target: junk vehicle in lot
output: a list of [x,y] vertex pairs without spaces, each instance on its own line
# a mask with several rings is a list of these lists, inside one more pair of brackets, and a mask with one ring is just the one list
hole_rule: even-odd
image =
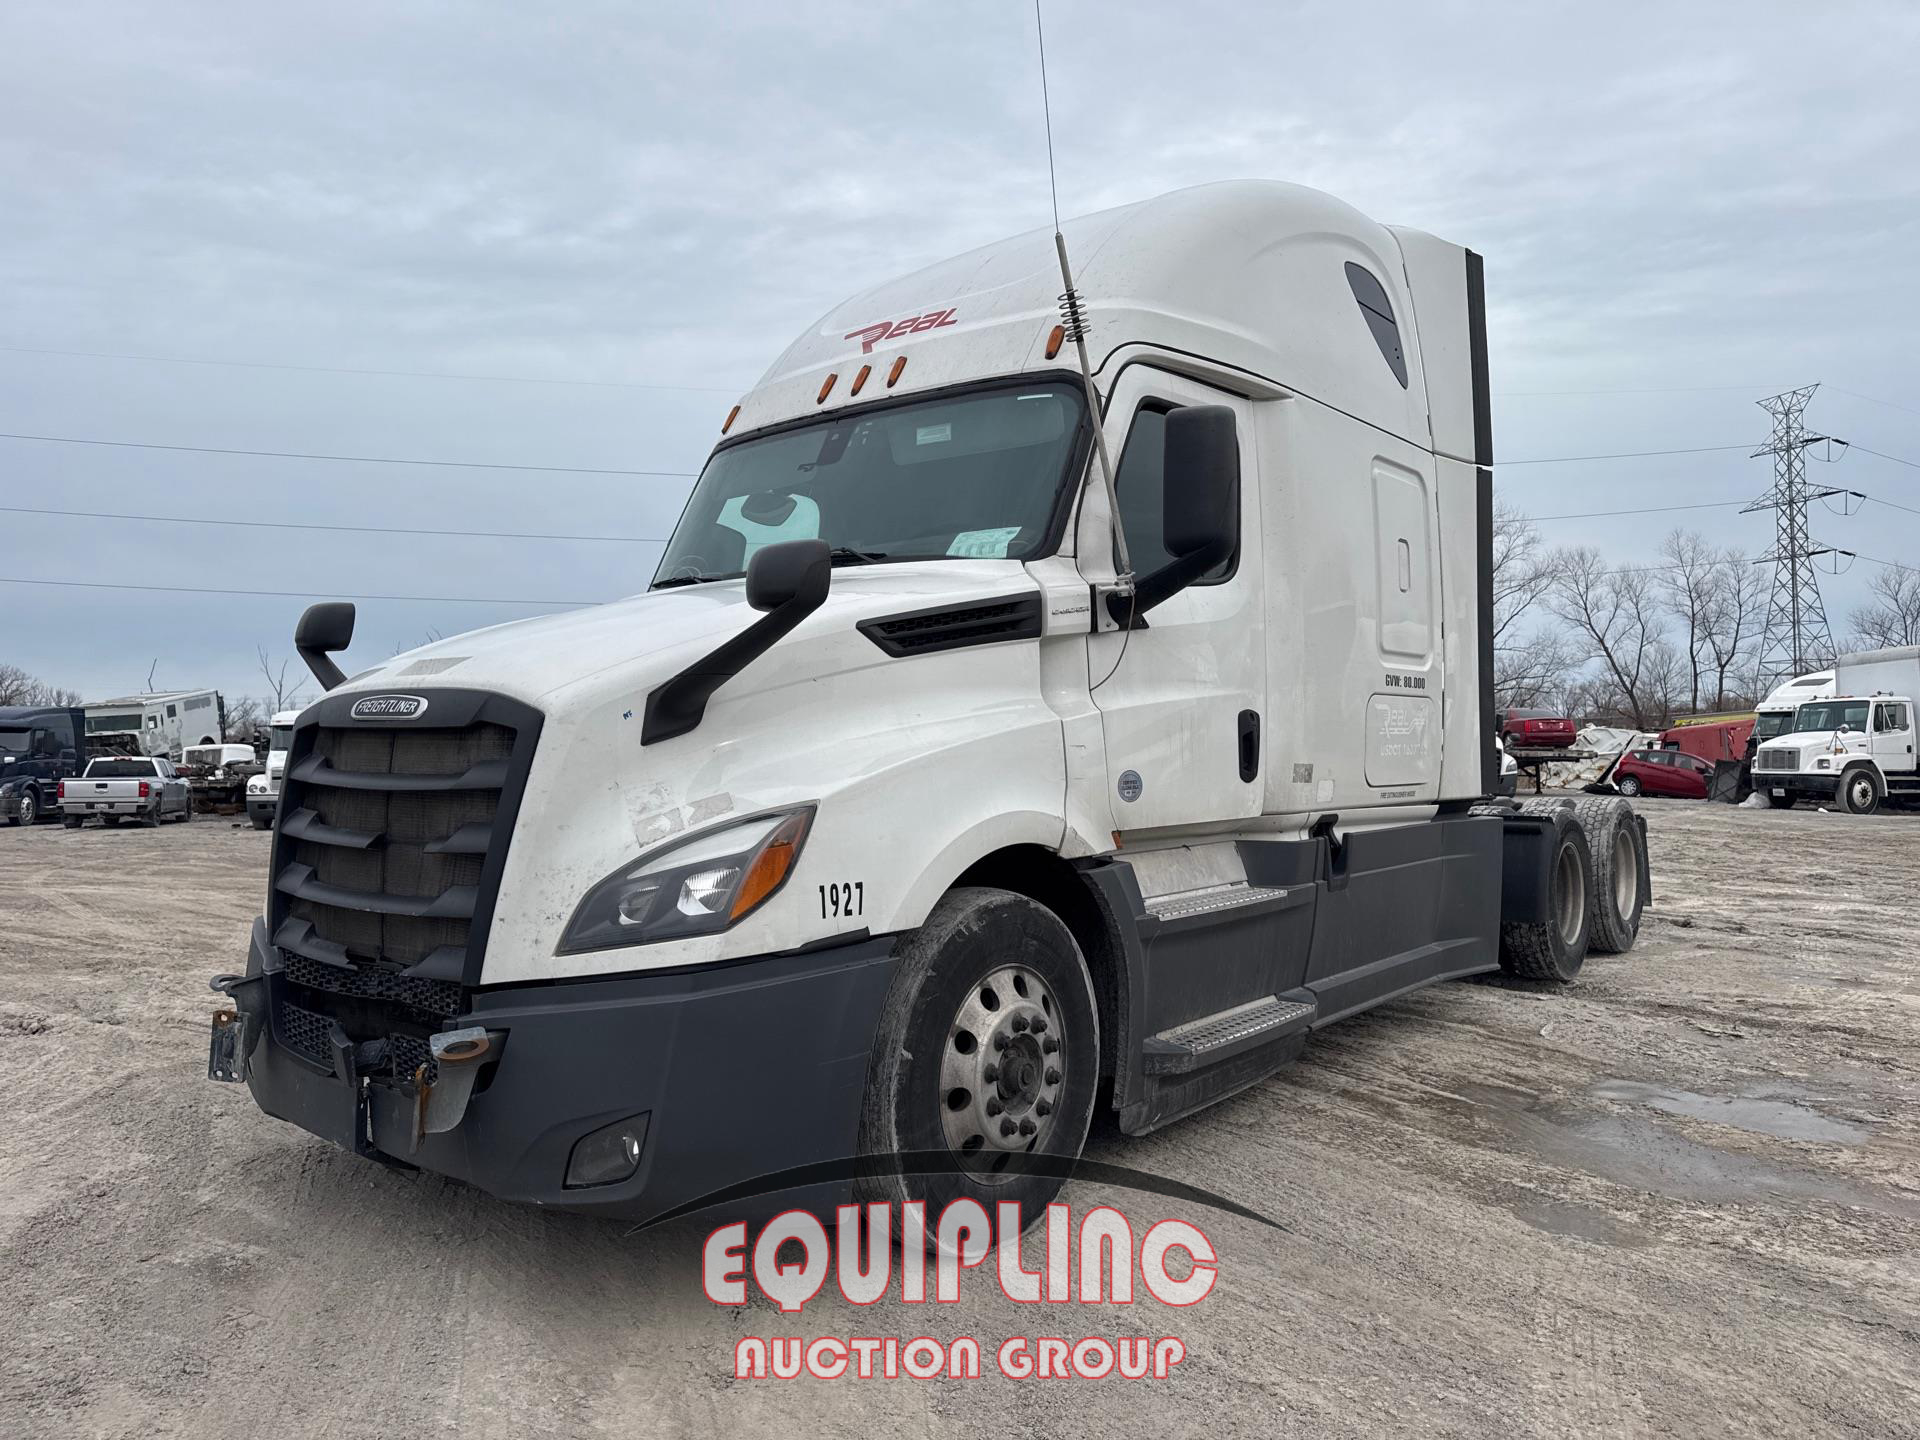
[[109,828],[128,818],[156,826],[165,820],[188,821],[192,818],[190,783],[178,774],[165,756],[106,756],[92,758],[79,778],[61,780],[57,792],[66,827],[79,828],[87,818],[97,817]]
[[0,707],[0,815],[9,825],[32,826],[42,817],[58,811],[58,786],[61,779],[78,774],[85,750],[84,714],[80,709],[65,707]]
[[185,746],[178,773],[189,782],[194,810],[203,813],[222,811],[233,813],[240,809],[248,780],[264,771],[251,744],[223,744]]
[[186,746],[218,744],[224,732],[224,702],[216,690],[191,690],[137,694],[85,705],[87,735],[100,738],[101,748],[148,755],[163,755],[178,763]]
[[1620,756],[1611,773],[1611,781],[1620,794],[1631,798],[1646,795],[1699,799],[1707,799],[1714,765],[1686,751],[1664,747],[1633,749]]
[[1905,805],[1920,799],[1920,772],[1916,771],[1915,697],[1920,695],[1920,647],[1900,647],[1841,656],[1833,670],[1833,695],[1799,705],[1788,729],[1758,746],[1752,765],[1753,785],[1778,809],[1802,800],[1835,803],[1851,814],[1871,814],[1886,801]]
[[1056,315],[1056,242],[1044,231],[1002,242],[862,293],[807,329],[728,416],[646,594],[590,610],[503,625],[381,660],[348,682],[330,656],[351,642],[352,606],[312,606],[294,638],[328,693],[294,727],[270,858],[267,907],[213,1023],[209,1075],[247,1083],[261,1108],[365,1156],[426,1168],[516,1200],[646,1217],[807,1165],[809,1207],[857,1193],[874,1200],[1017,1202],[1032,1220],[1082,1146],[1096,1103],[1137,1136],[1247,1087],[1302,1051],[1310,1031],[1430,983],[1494,969],[1566,981],[1594,949],[1629,947],[1648,891],[1644,825],[1621,798],[1501,806],[1491,684],[1491,444],[1480,258],[1422,232],[1384,227],[1317,191],[1252,181],[1191,189],[1068,224],[1087,295]]
[[278,801],[283,773],[294,727],[300,715],[299,710],[284,710],[274,713],[270,722],[269,748],[263,772],[250,776],[246,782],[245,801],[247,815],[256,830],[271,827]]

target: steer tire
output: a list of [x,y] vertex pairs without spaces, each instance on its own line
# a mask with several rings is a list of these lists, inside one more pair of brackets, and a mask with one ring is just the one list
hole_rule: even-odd
[[1843,772],[1838,783],[1836,794],[1841,809],[1853,815],[1870,815],[1879,809],[1885,794],[1883,782],[1870,765],[1856,764]]
[[1554,833],[1552,854],[1548,868],[1548,919],[1539,922],[1501,924],[1499,964],[1506,973],[1525,979],[1567,982],[1578,976],[1589,947],[1592,925],[1593,860],[1588,840],[1570,804],[1539,812],[1551,820]]
[[1615,797],[1593,797],[1576,802],[1574,809],[1588,840],[1593,866],[1593,885],[1590,893],[1591,949],[1597,953],[1617,954],[1629,951],[1635,942],[1644,906],[1650,895],[1650,873],[1644,821],[1625,800]]
[[[1056,1176],[1020,1172],[1021,1157],[1031,1152],[1071,1163],[1078,1158],[1087,1135],[1100,1077],[1098,1017],[1091,979],[1077,943],[1061,919],[1031,899],[1000,889],[964,887],[949,892],[901,946],[871,1048],[858,1138],[860,1153],[873,1159],[854,1182],[857,1201],[926,1204],[928,1248],[935,1248],[937,1217],[952,1202],[971,1197],[997,1218],[997,1203],[1019,1203],[1023,1225],[1035,1222],[1064,1183]],[[903,1174],[892,1156],[931,1154],[952,1160],[952,1170]],[[1010,1120],[1015,1134],[1000,1133]]]

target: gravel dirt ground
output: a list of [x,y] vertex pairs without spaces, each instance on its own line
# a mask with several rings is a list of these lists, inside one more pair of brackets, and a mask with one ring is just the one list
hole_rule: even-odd
[[[437,1178],[383,1170],[258,1113],[244,1090],[204,1079],[210,972],[238,968],[262,892],[268,836],[209,817],[162,830],[0,831],[0,1436],[498,1435],[1136,1433],[1225,1436],[1906,1435],[1920,1433],[1920,819],[1767,812],[1648,801],[1656,899],[1634,953],[1594,957],[1571,989],[1486,981],[1438,987],[1321,1033],[1300,1062],[1246,1094],[1143,1141],[1096,1138],[1095,1157],[1190,1181],[1272,1215],[1285,1230],[1076,1182],[1075,1207],[1110,1199],[1143,1224],[1171,1212],[1204,1224],[1221,1254],[1215,1291],[1192,1309],[1014,1306],[985,1269],[967,1274],[959,1305],[851,1307],[828,1289],[802,1316],[708,1304],[700,1288],[698,1223],[648,1230],[513,1207]],[[988,1379],[734,1381],[731,1345],[742,1334],[979,1336]],[[1001,1337],[1177,1334],[1189,1355],[1166,1381],[1004,1380],[991,1367]]]

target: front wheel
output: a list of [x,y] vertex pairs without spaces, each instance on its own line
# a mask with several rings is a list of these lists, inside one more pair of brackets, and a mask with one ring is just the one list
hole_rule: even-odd
[[30,788],[24,788],[19,795],[19,813],[17,823],[23,827],[31,827],[38,821],[39,813],[37,794]]
[[[971,1197],[995,1216],[998,1202],[1018,1202],[1024,1223],[1035,1221],[1063,1184],[1058,1177],[1023,1172],[1019,1162],[1028,1155],[1077,1159],[1087,1135],[1100,1074],[1098,1022],[1091,980],[1076,941],[1055,914],[1023,895],[971,886],[949,892],[903,945],[871,1050],[860,1132],[860,1151],[871,1160],[858,1183],[859,1199],[872,1202],[925,1202],[930,1244],[942,1209],[957,1200]],[[952,1168],[934,1173],[901,1174],[894,1155],[944,1154]]]
[[1849,813],[1857,815],[1870,815],[1878,809],[1883,797],[1883,790],[1878,776],[1871,768],[1861,765],[1848,770],[1842,775],[1839,786],[1839,796],[1842,807]]
[[1637,777],[1629,776],[1620,780],[1616,787],[1620,795],[1630,798],[1638,798],[1642,792],[1642,783]]

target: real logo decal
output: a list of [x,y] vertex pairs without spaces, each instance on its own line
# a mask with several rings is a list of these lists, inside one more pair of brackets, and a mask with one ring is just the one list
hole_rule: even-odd
[[416,718],[427,710],[429,703],[426,698],[413,695],[383,694],[364,697],[356,701],[350,709],[350,718],[358,720],[408,720]]
[[883,341],[947,326],[956,323],[957,308],[945,309],[922,313],[897,321],[879,322],[848,333],[843,339],[860,339],[862,354],[871,353],[875,346]]

